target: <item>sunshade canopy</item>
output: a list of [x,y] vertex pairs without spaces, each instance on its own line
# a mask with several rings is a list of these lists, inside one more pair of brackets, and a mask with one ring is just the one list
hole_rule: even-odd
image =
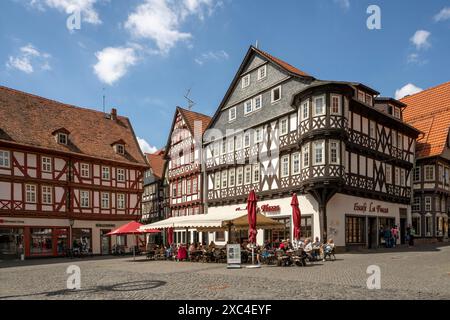
[[[247,211],[237,211],[236,212],[232,212],[209,214],[187,216],[173,217],[160,221],[151,224],[145,225],[140,228],[141,230],[156,229],[177,228],[181,229],[186,228],[194,228],[198,230],[212,231],[217,230],[227,230],[230,226],[237,230],[243,230],[248,229]],[[256,228],[261,229],[271,229],[284,228],[283,224],[263,215],[258,212],[257,215],[257,223]]]
[[108,236],[117,235],[137,234],[150,233],[158,233],[161,231],[154,229],[149,229],[143,230],[139,229],[142,225],[141,223],[134,221],[132,221],[114,230],[107,234]]

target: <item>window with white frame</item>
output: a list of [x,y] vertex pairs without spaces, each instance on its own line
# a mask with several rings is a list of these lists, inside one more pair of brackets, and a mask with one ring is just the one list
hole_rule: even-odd
[[254,104],[253,102],[254,108],[255,111],[261,109],[262,105],[262,95],[260,95],[254,98]]
[[438,168],[438,179],[439,183],[443,183],[444,181],[444,169],[442,165],[439,165]]
[[126,208],[125,195],[126,194],[119,194],[121,193],[117,194],[117,209],[124,209]]
[[302,120],[308,120],[309,118],[309,100],[305,100],[307,101],[302,102],[301,109]]
[[313,102],[313,115],[316,116],[320,116],[325,115],[325,96],[321,96],[317,97],[314,97]]
[[81,173],[80,173],[82,178],[90,178],[90,165],[86,163],[81,163],[80,165],[80,169]]
[[397,135],[397,147],[400,149],[402,149],[403,136],[402,134],[398,132]]
[[223,170],[221,174],[222,178],[222,183],[221,187],[222,189],[227,188],[228,182],[227,171],[225,170],[224,172]]
[[186,182],[186,194],[189,195],[190,195],[192,190],[191,191],[192,184],[190,179],[187,179]]
[[250,84],[250,74],[245,75],[242,79],[242,88],[245,88],[249,86]]
[[238,167],[237,170],[237,174],[236,185],[240,186],[241,184],[242,186],[243,180],[243,167]]
[[0,167],[3,168],[9,168],[10,166],[10,152],[5,150],[0,150]]
[[369,125],[369,134],[371,138],[376,139],[376,125],[375,121],[370,120]]
[[255,143],[257,143],[262,142],[263,138],[262,133],[262,128],[256,128],[255,131]]
[[320,165],[324,164],[325,155],[324,154],[325,152],[324,147],[325,143],[322,139],[322,141],[317,141],[313,142],[313,156],[314,154],[313,161],[313,165]]
[[421,181],[421,168],[422,167],[418,166],[414,168],[414,174],[413,178],[414,182],[418,182]]
[[433,228],[432,227],[432,223],[433,219],[431,215],[427,215],[426,217],[425,215],[425,236],[429,237],[432,236],[432,232]]
[[405,169],[400,169],[400,184],[401,186],[405,186],[406,185],[405,176]]
[[331,114],[338,115],[342,114],[341,113],[341,96],[337,95],[331,95]]
[[367,94],[366,93],[366,98],[365,100],[366,104],[370,105],[371,107],[373,103],[373,99],[371,95]]
[[197,177],[194,177],[193,181],[192,179],[192,192],[193,194],[197,194],[198,192],[198,184]]
[[47,205],[52,204],[52,187],[50,186],[42,186],[41,191],[42,189],[42,203]]
[[67,145],[68,143],[68,138],[67,134],[63,133],[58,133],[57,138],[58,136],[58,143],[61,144]]
[[246,132],[244,135],[244,148],[246,148],[250,146],[250,132]]
[[218,157],[220,153],[220,146],[219,142],[215,142],[213,146],[213,157]]
[[227,139],[228,147],[228,152],[234,152],[234,137],[230,137]]
[[260,181],[260,164],[258,163],[259,164],[254,164],[253,167],[253,183],[259,183]]
[[425,207],[425,211],[431,211],[432,209],[432,198],[430,197],[425,197],[424,199]]
[[236,107],[233,107],[229,109],[229,121],[232,121],[236,119]]
[[248,114],[252,112],[253,110],[253,105],[252,100],[249,100],[244,103],[244,114]]
[[386,182],[388,184],[392,184],[392,166],[390,164],[386,164],[385,168]]
[[421,209],[421,198],[419,197],[414,197],[413,203],[412,206],[412,211],[414,211],[419,212]]
[[215,188],[216,190],[220,189],[221,183],[221,174],[220,172],[216,172],[215,174],[215,178],[214,180],[215,184]]
[[292,171],[292,175],[296,175],[300,174],[300,153],[298,152],[294,153],[293,153],[291,157]]
[[397,167],[395,167],[394,170],[394,181],[395,185],[399,186],[400,184],[400,169]]
[[365,102],[365,93],[362,91],[358,90],[357,95],[359,101],[364,102]]
[[41,166],[42,172],[52,172],[52,159],[49,157],[42,157],[41,160],[42,161]]
[[126,181],[125,180],[125,169],[121,168],[118,168],[117,171],[117,181],[122,182]]
[[281,86],[279,86],[271,90],[271,102],[274,103],[281,100]]
[[221,155],[225,155],[227,152],[227,144],[225,139],[221,141]]
[[36,203],[36,185],[28,184],[25,185],[26,193],[26,202],[29,203]]
[[110,180],[110,168],[108,167],[102,167],[102,180]]
[[435,209],[434,207],[435,212],[439,212],[441,210],[440,205],[440,200],[438,196],[435,196]]
[[80,190],[80,206],[83,208],[89,208],[90,206],[90,193],[91,192],[82,190],[81,192]]
[[235,185],[235,169],[233,168],[231,169],[229,169],[229,175],[228,173],[229,181],[229,187],[234,187]]
[[266,78],[267,72],[267,65],[263,65],[265,66],[260,67],[257,72],[257,80],[262,80]]
[[286,135],[288,132],[288,118],[284,118],[280,120],[280,136]]
[[397,136],[396,131],[392,130],[391,129],[391,133],[392,145],[393,147],[397,147]]
[[305,168],[309,167],[309,143],[302,148],[303,166],[303,168]]
[[237,150],[241,150],[242,148],[242,135],[237,135],[235,138],[235,149]]
[[280,175],[281,177],[285,177],[289,176],[289,155],[285,155],[281,157]]
[[110,195],[111,194],[105,192],[101,193],[101,208],[104,209],[109,209],[110,207]]
[[125,146],[122,144],[117,144],[116,147],[116,152],[119,154],[123,154],[121,155],[125,154]]
[[251,183],[252,179],[252,167],[251,165],[247,165],[246,167],[245,165],[244,183],[247,185]]
[[424,166],[424,180],[427,181],[434,181],[435,179],[435,166],[433,165],[428,165]]
[[330,154],[330,163],[333,164],[339,164],[340,162],[339,151],[340,145],[339,141],[332,140],[329,142]]
[[445,182],[447,185],[450,184],[450,170],[449,168],[445,168]]

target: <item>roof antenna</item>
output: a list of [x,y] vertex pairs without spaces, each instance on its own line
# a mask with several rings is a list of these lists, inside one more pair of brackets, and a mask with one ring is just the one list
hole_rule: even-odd
[[104,86],[102,90],[103,90],[103,98],[102,96],[103,100],[103,113],[105,113],[105,104],[106,100],[105,89]]
[[256,41],[256,47],[255,45],[256,49],[259,49],[259,44],[257,39]]
[[191,88],[190,87],[187,91],[186,95],[184,97],[188,102],[188,109],[191,110],[192,108],[195,104],[195,103],[191,98],[190,100],[189,96],[191,92]]

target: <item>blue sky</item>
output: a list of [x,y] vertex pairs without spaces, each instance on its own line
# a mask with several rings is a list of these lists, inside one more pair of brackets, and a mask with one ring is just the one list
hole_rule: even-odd
[[[334,0],[303,1],[297,0],[94,0],[1,0],[0,5],[0,84],[71,104],[102,110],[103,87],[106,93],[106,108],[117,107],[119,114],[128,116],[132,121],[136,134],[151,146],[162,147],[166,141],[175,106],[188,106],[183,94],[191,87],[191,97],[196,103],[193,110],[212,115],[221,101],[249,46],[259,40],[260,48],[321,79],[357,81],[370,86],[387,96],[403,95],[433,86],[450,80],[450,0],[419,1],[399,0],[394,1]],[[381,30],[369,30],[366,25],[367,7],[373,3],[381,8]],[[80,29],[68,30],[66,22],[73,12],[80,12]]]

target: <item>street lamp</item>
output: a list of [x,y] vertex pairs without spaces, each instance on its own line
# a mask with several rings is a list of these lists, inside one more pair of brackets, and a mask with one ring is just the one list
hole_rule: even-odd
[[71,250],[73,250],[72,232],[72,228],[74,224],[75,220],[73,219],[69,219],[70,230],[69,235],[69,243],[70,241],[69,245]]

